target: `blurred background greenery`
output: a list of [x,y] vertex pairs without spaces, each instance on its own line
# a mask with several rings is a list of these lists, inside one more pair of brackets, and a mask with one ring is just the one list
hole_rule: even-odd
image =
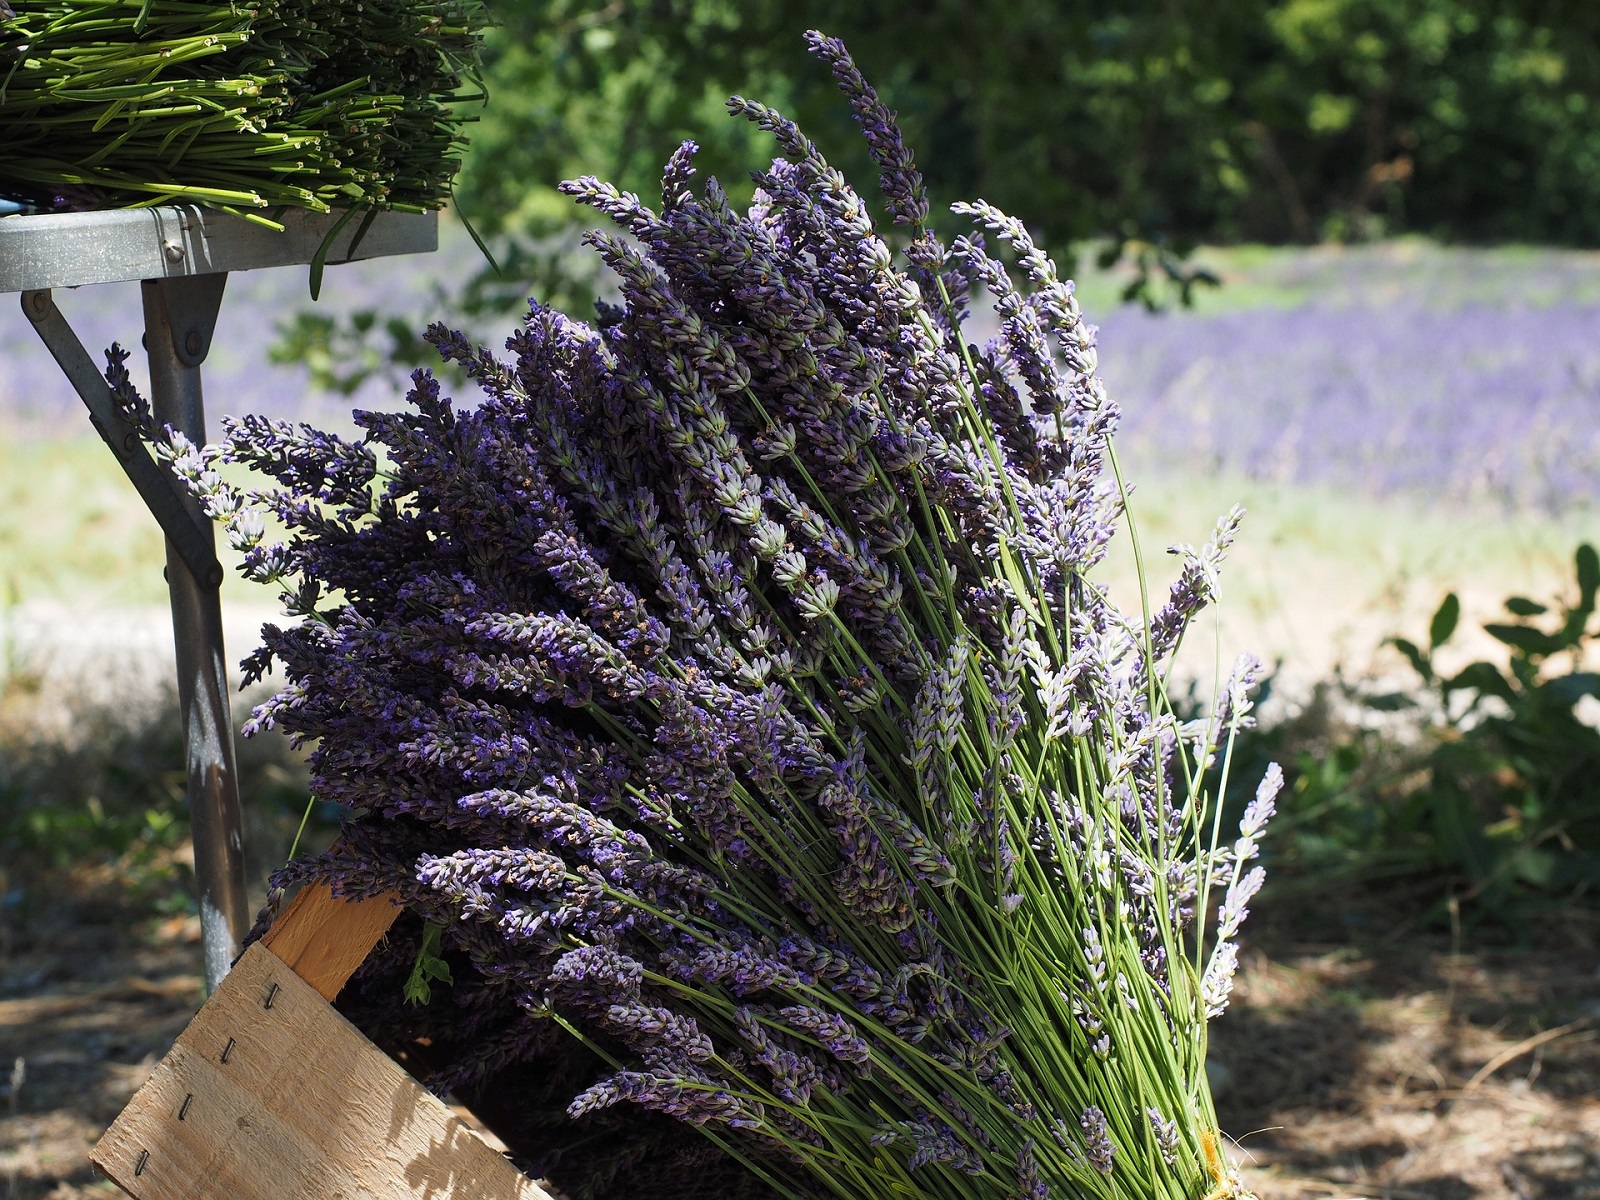
[[871,178],[871,165],[826,72],[802,52],[801,31],[813,27],[844,40],[870,79],[893,104],[928,176],[936,214],[951,200],[982,196],[1024,220],[1042,243],[1061,252],[1093,238],[1117,252],[1172,264],[1198,243],[1304,243],[1422,233],[1438,240],[1600,245],[1600,8],[1587,0],[885,0],[556,0],[546,3],[499,2],[487,49],[488,103],[457,191],[462,213],[488,233],[529,249],[571,230],[574,206],[553,189],[558,180],[592,172],[646,196],[656,191],[664,150],[689,137],[702,144],[701,166],[738,192],[763,150],[748,122],[727,119],[721,103],[730,92],[759,97],[793,115],[851,180]]

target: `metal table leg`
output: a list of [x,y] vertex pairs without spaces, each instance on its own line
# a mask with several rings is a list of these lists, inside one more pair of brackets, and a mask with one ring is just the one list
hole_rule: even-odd
[[247,927],[240,816],[217,585],[221,579],[212,527],[146,450],[138,429],[120,413],[95,358],[89,355],[53,302],[50,288],[145,279],[143,294],[155,416],[200,443],[206,439],[199,369],[207,354],[227,271],[290,265],[436,250],[438,214],[380,213],[356,248],[355,228],[334,238],[348,214],[280,213],[284,232],[273,232],[239,218],[193,205],[163,205],[158,208],[9,217],[0,223],[0,292],[21,291],[23,311],[83,401],[96,428],[166,535],[207,981],[214,986],[228,969]]
[[[223,572],[216,560],[213,526],[186,493],[151,457],[136,428],[118,412],[105,379],[45,289],[23,292],[22,309],[86,406],[95,427],[166,535],[170,597],[173,619],[207,989],[215,989],[237,955],[248,926],[241,820],[219,596]],[[206,440],[199,367],[208,353],[227,274],[146,280],[143,289],[147,349],[152,381],[152,409],[158,425],[171,425],[200,445]]]
[[[249,927],[242,840],[242,824],[217,578],[198,580],[172,540],[167,541],[167,566],[187,764],[188,787],[207,988],[214,988],[228,970]],[[171,425],[199,445],[206,442],[200,366],[208,353],[227,275],[216,274],[143,281],[142,288],[153,414],[158,426]],[[190,499],[187,503],[210,545],[214,545],[210,525]]]

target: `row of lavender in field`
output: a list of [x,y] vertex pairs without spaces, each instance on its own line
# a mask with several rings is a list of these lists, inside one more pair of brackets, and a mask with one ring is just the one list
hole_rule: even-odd
[[[1560,252],[1472,251],[1396,246],[1343,251],[1275,251],[1265,267],[1228,271],[1224,291],[1204,301],[1232,311],[1156,315],[1086,297],[1086,308],[1102,327],[1104,376],[1125,409],[1123,446],[1143,477],[1158,469],[1220,470],[1290,483],[1322,483],[1375,495],[1405,494],[1555,513],[1600,504],[1600,270],[1590,256]],[[281,417],[335,420],[349,411],[350,399],[308,393],[302,371],[263,367],[273,329],[260,313],[290,313],[305,301],[301,274],[287,271],[253,273],[234,282],[207,377],[208,408],[213,414],[255,412]],[[419,267],[431,278],[464,278],[476,268],[464,237],[434,259],[379,261],[329,272],[328,299],[315,310],[331,314],[394,305],[398,296],[424,300]],[[42,348],[24,334],[0,344],[0,418],[24,416],[61,424],[84,421],[81,408]],[[82,289],[64,300],[91,347],[132,340],[138,296],[124,287]],[[375,381],[353,399],[363,408],[390,406],[398,389]]]
[[1204,316],[1153,316],[1124,308],[1101,316],[1104,372],[1124,407],[1123,451],[1146,476],[1160,466],[1239,473],[1286,483],[1313,483],[1356,489],[1370,495],[1409,494],[1446,502],[1486,502],[1512,509],[1559,512],[1600,502],[1600,307],[1569,305],[1511,308],[1475,304],[1445,312],[1410,299],[1380,307],[1307,305],[1284,310],[1251,310]]

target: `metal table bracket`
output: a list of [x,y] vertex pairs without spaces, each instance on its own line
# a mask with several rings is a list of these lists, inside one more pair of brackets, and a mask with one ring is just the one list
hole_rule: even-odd
[[49,289],[22,292],[22,309],[88,410],[91,423],[110,450],[170,542],[175,547],[192,575],[214,587],[221,584],[224,573],[211,548],[209,522],[194,516],[171,477],[159,467],[144,444],[137,428],[116,409],[109,386],[52,298]]
[[167,537],[169,596],[172,610],[206,980],[213,990],[238,956],[248,923],[242,830],[220,606],[221,568],[216,559],[213,529],[196,504],[145,448],[136,429],[117,410],[109,386],[51,297],[51,288],[141,280],[145,343],[150,366],[152,411],[158,425],[170,425],[199,445],[206,441],[200,370],[210,348],[229,271],[309,263],[325,248],[327,264],[437,249],[437,215],[381,214],[354,245],[355,222],[328,246],[323,245],[342,214],[284,213],[282,233],[190,205],[135,210],[0,218],[0,291],[21,291],[24,312],[89,411],[90,418]]

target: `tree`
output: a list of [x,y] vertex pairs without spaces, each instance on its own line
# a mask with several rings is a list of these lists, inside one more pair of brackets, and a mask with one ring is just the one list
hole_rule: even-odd
[[[1355,240],[1415,230],[1443,240],[1520,240],[1600,246],[1600,8],[1585,0],[879,0],[500,0],[485,52],[490,97],[458,188],[460,213],[493,240],[506,270],[482,273],[439,304],[463,316],[518,310],[529,293],[579,315],[588,311],[601,279],[593,257],[573,251],[585,215],[555,189],[559,180],[593,172],[650,197],[666,157],[685,138],[700,143],[699,169],[718,176],[737,199],[749,193],[746,172],[771,152],[764,136],[722,109],[730,92],[760,98],[794,116],[851,179],[871,178],[871,165],[826,70],[803,53],[802,31],[813,26],[842,39],[900,116],[937,206],[981,196],[1020,218],[1062,258],[1090,242],[1141,267],[1128,295],[1151,304],[1186,298],[1197,278],[1182,262],[1196,242]],[[387,332],[390,358],[413,363],[421,349],[398,323],[364,315],[365,331],[303,313],[278,351],[287,358],[362,361],[371,337]],[[345,369],[346,384],[365,376],[361,367]]]

